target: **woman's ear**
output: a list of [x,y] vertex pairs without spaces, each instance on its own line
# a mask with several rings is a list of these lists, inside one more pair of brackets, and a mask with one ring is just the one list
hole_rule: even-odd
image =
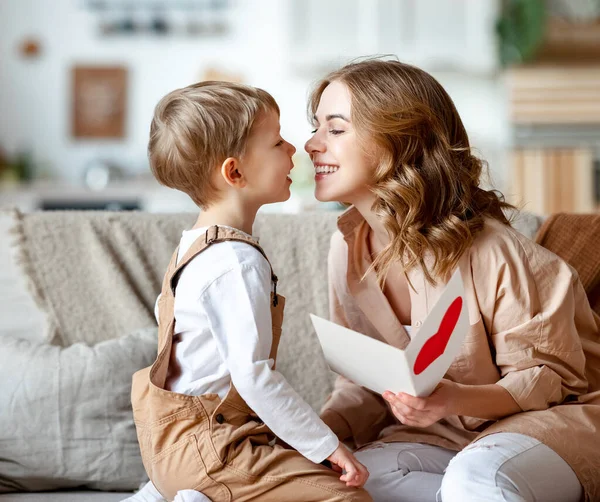
[[229,186],[234,187],[241,188],[246,185],[246,180],[244,176],[241,168],[241,164],[238,159],[233,157],[228,157],[222,164],[220,172],[222,177]]

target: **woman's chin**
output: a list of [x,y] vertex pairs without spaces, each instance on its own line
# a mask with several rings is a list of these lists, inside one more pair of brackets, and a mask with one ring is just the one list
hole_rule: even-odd
[[338,193],[331,190],[323,189],[318,186],[315,189],[315,198],[320,202],[337,202],[344,199],[344,194]]

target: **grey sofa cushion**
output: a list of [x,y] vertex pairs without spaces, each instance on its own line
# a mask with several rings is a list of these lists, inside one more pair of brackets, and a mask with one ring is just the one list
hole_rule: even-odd
[[133,495],[127,492],[109,492],[87,491],[58,491],[56,492],[24,493],[0,495],[0,502],[119,502]]
[[510,212],[506,215],[511,219],[511,223],[514,228],[528,238],[534,240],[537,233],[541,225],[546,218],[545,216],[541,216],[536,214],[524,211],[520,211],[516,213]]
[[13,212],[0,211],[0,334],[0,338],[5,335],[29,339],[33,341],[43,341],[47,338],[46,327],[46,319],[45,315],[36,304],[28,288],[26,278],[17,262],[17,237],[11,234],[15,222]]
[[3,384],[0,399],[0,492],[52,490],[60,488],[86,487],[91,489],[128,491],[136,489],[145,478],[130,405],[131,376],[137,370],[151,364],[156,354],[156,328],[139,331],[123,337],[89,346],[79,343],[65,348],[4,336],[0,341],[0,380]]

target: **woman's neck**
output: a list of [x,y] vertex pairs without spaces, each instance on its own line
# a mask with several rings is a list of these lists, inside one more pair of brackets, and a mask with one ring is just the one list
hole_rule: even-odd
[[258,209],[250,209],[235,201],[227,200],[222,200],[201,211],[193,228],[200,228],[215,225],[223,225],[235,228],[251,235],[254,222]]
[[352,203],[364,218],[370,228],[370,233],[369,237],[372,250],[374,254],[378,254],[383,248],[389,244],[390,238],[388,233],[381,219],[372,209],[375,200],[374,196],[370,198],[358,200]]

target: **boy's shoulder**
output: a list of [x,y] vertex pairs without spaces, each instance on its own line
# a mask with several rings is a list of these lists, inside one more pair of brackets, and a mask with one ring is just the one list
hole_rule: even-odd
[[[270,278],[270,266],[267,260],[257,248],[249,243],[241,241],[231,240],[214,243],[193,258],[184,269],[181,279],[185,281],[184,276],[193,277],[200,287],[203,284],[209,284],[223,275],[234,270],[238,270],[246,268],[253,268]],[[182,249],[184,243],[182,238]]]
[[259,250],[256,246],[247,242],[232,240],[215,243],[211,245],[207,251],[212,251],[217,257],[223,255],[223,258],[233,265],[257,267],[270,269],[269,263],[266,258]]

